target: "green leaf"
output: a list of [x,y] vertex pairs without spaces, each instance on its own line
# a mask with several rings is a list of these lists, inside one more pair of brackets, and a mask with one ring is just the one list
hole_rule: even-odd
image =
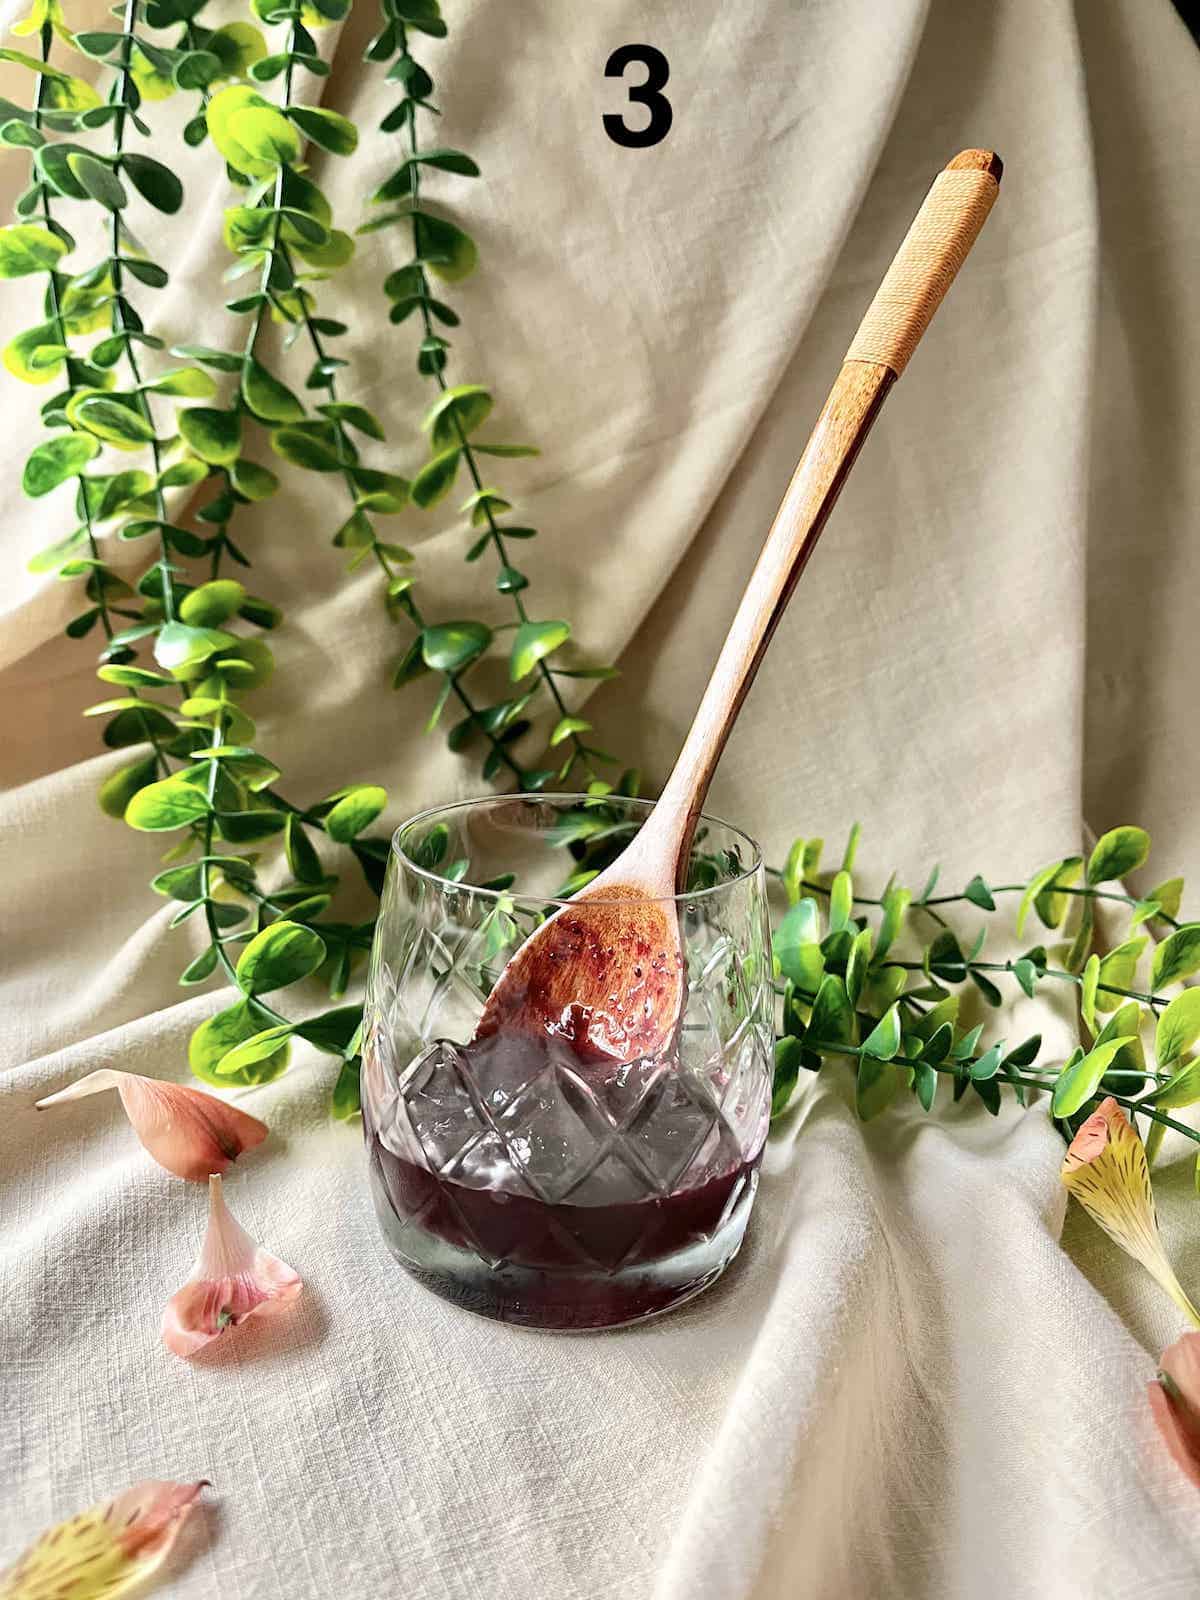
[[330,1113],[336,1120],[347,1121],[361,1111],[361,1057],[356,1055],[342,1062],[331,1098]]
[[302,420],[305,415],[304,407],[292,391],[252,357],[248,357],[243,365],[241,383],[241,392],[247,406],[254,415],[264,422],[285,423]]
[[263,167],[273,170],[281,165],[294,165],[301,155],[301,141],[295,129],[283,114],[267,103],[249,104],[232,112],[227,123],[229,140],[241,152],[240,159],[231,162],[236,167],[243,163],[246,153],[250,156],[257,170],[247,175],[259,176]]
[[861,1120],[868,1121],[885,1110],[894,1098],[900,1083],[900,1077],[897,1067],[864,1053],[859,1059],[856,1081],[856,1110]]
[[551,734],[549,742],[552,747],[560,744],[574,734],[590,731],[592,725],[584,718],[572,716],[564,716],[556,724]]
[[861,824],[857,821],[852,824],[849,832],[844,852],[840,870],[848,873],[852,871],[861,835]]
[[314,973],[326,958],[326,943],[312,930],[294,922],[280,921],[262,930],[243,950],[237,964],[237,980],[244,993],[253,996],[288,986]]
[[912,899],[912,892],[906,888],[890,887],[882,895],[883,911],[879,935],[875,947],[875,961],[881,961],[891,948],[903,924],[908,906]]
[[571,629],[569,623],[560,620],[524,622],[516,631],[510,657],[510,679],[516,683],[533,671],[539,662],[556,650],[570,637]]
[[922,1061],[916,1064],[913,1070],[913,1086],[919,1102],[926,1113],[930,1112],[935,1100],[939,1075],[933,1067]]
[[491,629],[481,622],[462,621],[448,623],[426,628],[421,637],[422,657],[429,668],[450,674],[461,672],[487,649],[493,637]]
[[1156,1108],[1166,1110],[1185,1108],[1200,1101],[1200,1059],[1186,1065],[1160,1089],[1154,1093],[1153,1102]]
[[218,813],[218,821],[222,838],[230,843],[242,844],[260,841],[281,831],[285,825],[285,815],[277,810],[264,809],[227,813]]
[[1155,1041],[1155,1052],[1159,1067],[1167,1066],[1188,1051],[1200,1036],[1200,988],[1190,988],[1175,997],[1157,1019]]
[[121,169],[141,195],[159,211],[169,214],[178,212],[183,202],[183,186],[174,172],[160,162],[141,154],[127,153],[122,156]]
[[774,1048],[774,1073],[771,1108],[771,1117],[775,1118],[785,1110],[795,1089],[803,1054],[803,1047],[799,1038],[787,1036],[776,1040]]
[[326,402],[317,407],[318,411],[327,417],[357,429],[372,438],[382,441],[385,437],[384,429],[378,418],[364,406],[348,402]]
[[862,1045],[863,1052],[882,1061],[890,1061],[899,1053],[902,1041],[901,1026],[898,1007],[894,1004],[876,1025]]
[[422,421],[423,430],[431,432],[431,441],[435,451],[461,445],[460,430],[463,437],[468,437],[491,413],[494,403],[492,395],[482,385],[464,384],[447,389],[429,409]]
[[1057,861],[1034,874],[1026,886],[1019,905],[1015,926],[1017,936],[1021,937],[1029,913],[1038,897],[1063,869],[1067,862]]
[[108,816],[117,820],[123,819],[128,805],[135,795],[154,781],[157,770],[157,758],[151,755],[119,768],[105,779],[98,792],[98,800],[101,810]]
[[963,892],[966,899],[977,906],[987,911],[995,911],[996,903],[990,889],[983,878],[977,874],[970,881]]
[[76,422],[98,438],[129,448],[136,448],[155,439],[154,424],[138,410],[118,399],[100,395],[84,395],[67,408]]
[[276,1024],[253,1035],[247,1040],[235,1046],[218,1060],[213,1070],[219,1079],[228,1080],[247,1068],[276,1057],[281,1047],[291,1036],[294,1030],[290,1024]]
[[233,487],[248,500],[254,502],[265,500],[275,494],[279,487],[279,478],[268,469],[244,457],[239,457],[230,469]]
[[271,1018],[260,1008],[243,999],[206,1020],[192,1034],[188,1047],[189,1065],[194,1075],[204,1082],[217,1087],[228,1088],[234,1083],[253,1084],[271,1081],[286,1069],[290,1052],[289,1040],[282,1041],[275,1053],[248,1066],[235,1075],[218,1075],[217,1066],[234,1047],[260,1033]]
[[239,20],[226,24],[206,36],[206,49],[218,57],[224,78],[245,77],[255,63],[264,59],[267,54],[267,44],[260,30],[251,23]]
[[853,890],[850,872],[846,869],[842,869],[834,877],[830,892],[829,919],[829,933],[836,933],[850,927],[853,901]]
[[180,433],[192,451],[203,460],[214,465],[230,465],[238,459],[241,447],[241,420],[237,411],[203,407],[192,407],[178,411],[177,420]]
[[1121,826],[1107,832],[1101,836],[1092,852],[1087,865],[1087,881],[1089,885],[1096,885],[1123,877],[1143,864],[1147,858],[1150,847],[1150,837],[1143,829],[1132,826]]
[[1070,904],[1070,897],[1060,891],[1061,887],[1069,886],[1079,878],[1083,867],[1082,857],[1073,856],[1064,859],[1049,885],[1042,889],[1035,898],[1034,905],[1040,919],[1047,928],[1058,928],[1064,923]]
[[72,173],[88,195],[110,211],[118,211],[124,208],[127,202],[125,190],[113,169],[103,161],[86,151],[67,155],[67,163]]
[[430,827],[420,840],[411,845],[405,844],[405,852],[417,866],[431,872],[438,867],[445,857],[449,846],[450,835],[448,826],[442,822]]
[[205,981],[216,970],[217,960],[217,946],[211,945],[188,964],[178,980],[181,985],[193,985]]
[[201,627],[216,627],[237,613],[246,598],[246,591],[242,583],[229,579],[217,579],[201,585],[184,597],[179,606],[179,614],[184,623]]
[[283,427],[274,430],[271,435],[271,446],[280,457],[294,465],[317,472],[333,472],[342,470],[345,464],[332,447],[324,440],[295,427]]
[[843,980],[835,974],[826,974],[821,983],[814,1002],[807,1035],[812,1042],[810,1047],[818,1051],[822,1044],[853,1044],[854,1026],[854,1013]]
[[18,333],[3,349],[3,362],[8,371],[21,381],[32,384],[44,384],[52,380],[68,353],[67,347],[61,343],[56,328],[50,324],[41,324]]
[[969,1069],[971,1079],[976,1082],[985,1082],[996,1076],[1002,1064],[1003,1046],[999,1043],[992,1045],[982,1056],[971,1062]]
[[1131,908],[1129,929],[1131,933],[1146,922],[1153,919],[1161,910],[1161,904],[1155,899],[1141,899]]
[[85,434],[72,433],[50,439],[36,447],[26,462],[22,478],[22,488],[27,496],[41,497],[69,479],[78,476],[85,464],[98,454],[100,447],[96,439]]
[[1185,880],[1181,877],[1175,877],[1165,881],[1149,891],[1147,899],[1157,902],[1164,916],[1174,918],[1178,916]]
[[1092,951],[1094,928],[1094,906],[1091,898],[1087,898],[1082,901],[1082,908],[1077,929],[1064,961],[1067,972],[1077,973],[1082,970]]
[[324,825],[328,836],[340,843],[348,843],[376,820],[387,804],[387,791],[379,786],[361,785],[353,788],[339,800],[325,818]]
[[36,224],[15,224],[0,229],[0,278],[9,279],[52,270],[68,249],[65,241],[44,227]]
[[305,884],[322,883],[324,875],[320,860],[299,818],[289,813],[286,822],[286,835],[285,842],[286,858],[290,869],[296,879]]
[[169,622],[160,629],[154,647],[154,656],[159,665],[177,677],[185,675],[189,669],[206,660],[218,651],[237,642],[232,635],[206,627],[196,627],[183,622]]
[[457,282],[469,275],[478,264],[478,253],[474,241],[457,225],[421,209],[412,209],[414,235],[420,255],[435,276],[447,282]]
[[[216,395],[217,385],[210,375],[198,367],[182,367],[164,373],[145,384],[145,388],[161,394],[196,399],[210,399]],[[192,477],[190,481],[199,481],[204,475],[202,467],[198,474]],[[175,468],[168,468],[168,472],[176,470],[187,463],[176,463]],[[194,463],[189,471],[201,466]]]
[[244,358],[241,354],[223,351],[200,345],[178,345],[172,347],[172,354],[179,357],[198,361],[205,365],[224,372],[236,372],[241,370]]
[[461,452],[458,448],[450,448],[436,455],[418,472],[412,483],[411,496],[414,503],[423,508],[427,508],[443,498],[450,491],[457,475]]
[[86,541],[86,527],[81,526],[65,537],[36,553],[26,564],[26,570],[35,574],[58,570]]
[[322,148],[336,155],[347,156],[353,153],[358,144],[358,132],[353,122],[336,112],[322,107],[310,107],[290,106],[286,113],[307,137]]
[[847,960],[845,976],[846,987],[852,1004],[857,1006],[865,988],[872,955],[873,931],[868,927],[856,933]]
[[1097,988],[1099,982],[1101,962],[1098,954],[1093,954],[1088,960],[1083,973],[1080,1002],[1081,1014],[1088,1027],[1094,1034],[1097,1030],[1097,1025],[1095,1011]]
[[824,974],[824,959],[820,945],[821,932],[819,908],[815,899],[805,896],[787,910],[774,933],[772,943],[782,974],[804,991],[815,995]]
[[1156,949],[1152,965],[1152,985],[1155,990],[1190,976],[1200,969],[1200,921],[1184,924],[1169,935]]
[[1134,982],[1138,961],[1148,942],[1146,936],[1139,936],[1118,946],[1101,960],[1096,1005],[1098,1010],[1113,1011],[1121,1002],[1121,996],[1105,992],[1105,985],[1118,989],[1128,989]]
[[137,830],[150,832],[167,831],[182,827],[207,815],[209,803],[203,791],[176,775],[143,786],[132,796],[124,815],[127,824]]
[[332,1009],[295,1026],[294,1030],[297,1035],[327,1054],[342,1055],[351,1044],[362,1021],[362,1005],[350,1005]]
[[1131,1037],[1121,1036],[1096,1045],[1085,1055],[1078,1049],[1064,1067],[1054,1085],[1051,1107],[1053,1117],[1060,1119],[1074,1115],[1094,1096],[1108,1067],[1123,1046],[1131,1042]]

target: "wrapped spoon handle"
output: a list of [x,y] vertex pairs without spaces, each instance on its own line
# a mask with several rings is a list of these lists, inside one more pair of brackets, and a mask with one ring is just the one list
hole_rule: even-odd
[[662,848],[661,827],[675,834],[677,876],[684,874],[697,817],[722,750],[768,644],[883,401],[907,363],[979,233],[997,195],[1003,163],[992,151],[970,150],[957,155],[936,178],[861,323],[789,485],[732,624],[678,760],[655,811],[657,848]]

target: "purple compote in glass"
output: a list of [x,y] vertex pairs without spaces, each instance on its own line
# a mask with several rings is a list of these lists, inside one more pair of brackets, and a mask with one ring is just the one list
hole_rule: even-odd
[[[770,1106],[769,960],[756,851],[750,869],[729,863],[730,882],[678,899],[689,973],[686,1009],[674,1051],[625,1063],[582,1055],[573,1041],[588,1034],[569,1016],[553,1036],[505,1035],[475,1041],[472,1028],[497,973],[523,934],[518,896],[497,913],[496,893],[437,876],[407,854],[432,829],[454,823],[459,858],[501,824],[549,836],[562,811],[578,800],[476,802],[419,818],[398,832],[373,957],[363,1075],[363,1110],[373,1192],[387,1244],[412,1275],[458,1305],[503,1320],[556,1329],[598,1328],[634,1322],[678,1304],[715,1280],[739,1248],[754,1197]],[[497,951],[497,914],[511,921],[509,943]],[[546,898],[530,901],[544,915]]]

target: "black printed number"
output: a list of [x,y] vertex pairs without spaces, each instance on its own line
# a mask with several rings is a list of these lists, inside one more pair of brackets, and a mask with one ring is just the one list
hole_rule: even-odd
[[630,148],[645,148],[655,145],[665,138],[672,125],[673,109],[670,102],[661,91],[669,80],[669,64],[661,51],[647,44],[630,44],[618,48],[609,56],[605,69],[605,76],[621,78],[632,63],[643,65],[648,73],[643,83],[628,87],[629,101],[647,107],[650,113],[649,121],[644,127],[630,128],[620,114],[604,114],[603,123],[609,138],[619,145]]

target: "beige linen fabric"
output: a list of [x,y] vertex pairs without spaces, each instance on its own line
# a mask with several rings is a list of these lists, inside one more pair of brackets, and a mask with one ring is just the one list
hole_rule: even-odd
[[[589,702],[605,740],[662,780],[745,576],[846,343],[933,175],[962,146],[995,145],[1007,163],[1000,199],[974,253],[886,409],[775,643],[719,772],[711,804],[781,854],[790,836],[864,824],[863,866],[918,881],[936,858],[953,886],[980,869],[1008,882],[1114,822],[1140,820],[1153,830],[1161,872],[1200,870],[1194,706],[1200,336],[1194,306],[1199,58],[1167,0],[828,0],[579,5],[450,0],[451,40],[421,46],[443,88],[445,141],[476,154],[487,181],[438,180],[439,195],[468,207],[484,266],[456,295],[455,375],[496,385],[499,433],[540,442],[542,458],[496,472],[544,536],[529,558],[536,614],[570,617],[589,657],[619,657],[625,676]],[[204,1195],[152,1165],[109,1098],[35,1116],[33,1099],[100,1065],[183,1078],[186,1034],[227,997],[174,987],[192,938],[145,889],[158,849],[99,815],[93,791],[115,762],[76,713],[97,697],[89,645],[59,637],[75,597],[21,564],[70,525],[65,493],[31,506],[15,490],[21,461],[37,439],[35,395],[5,389],[6,510],[0,648],[3,1004],[0,1008],[0,1564],[45,1525],[142,1476],[210,1476],[216,1488],[170,1566],[168,1592],[189,1599],[396,1595],[409,1600],[772,1600],[796,1597],[1192,1597],[1200,1554],[1196,1497],[1153,1440],[1142,1387],[1178,1326],[1170,1306],[1086,1221],[1064,1216],[1059,1145],[1041,1111],[894,1113],[863,1129],[838,1072],[821,1075],[773,1139],[745,1256],[719,1287],[673,1317],[623,1334],[563,1339],[504,1329],[459,1314],[407,1282],[384,1254],[368,1204],[358,1130],[327,1121],[328,1062],[312,1056],[244,1101],[273,1131],[227,1184],[238,1219],[307,1280],[294,1315],[247,1328],[188,1366],[158,1343],[160,1308],[187,1274],[203,1225]],[[371,777],[390,787],[389,816],[479,787],[474,772],[420,732],[428,695],[381,687],[402,640],[384,621],[373,575],[346,577],[328,539],[343,514],[335,484],[291,473],[279,498],[240,519],[257,589],[288,606],[275,681],[257,697],[262,739],[297,796]],[[401,470],[421,460],[410,330],[386,331],[378,285],[402,246],[386,232],[367,242],[329,300],[351,322],[349,394],[383,413]],[[147,304],[170,339],[225,341],[212,286],[225,261],[211,160],[179,156],[188,208],[160,231],[174,280]],[[344,213],[397,159],[375,127],[393,96],[357,65],[373,20],[364,4],[342,31],[325,95],[365,130],[351,176],[319,157]],[[418,555],[422,602],[434,616],[505,615],[451,510],[395,524]],[[675,127],[653,151],[620,150],[599,125],[623,95],[601,72],[613,47],[646,38],[669,56]],[[1165,1231],[1186,1282],[1200,1281],[1189,1172],[1168,1162]],[[1070,1019],[1022,1000],[1010,1027],[1069,1049]],[[33,320],[35,284],[5,287],[5,328]]]

